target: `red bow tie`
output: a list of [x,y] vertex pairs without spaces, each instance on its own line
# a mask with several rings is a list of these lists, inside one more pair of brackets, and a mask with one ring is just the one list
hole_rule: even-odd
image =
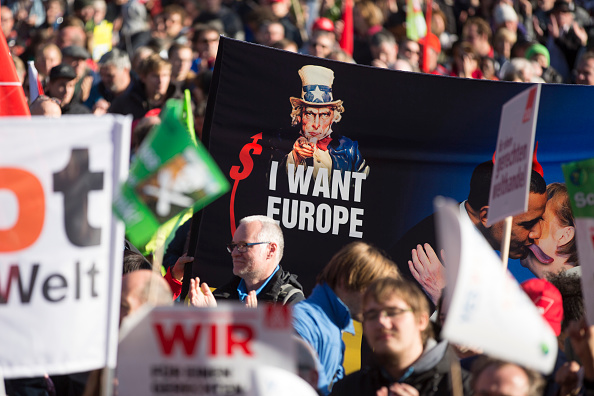
[[320,150],[327,151],[328,149],[327,147],[330,143],[332,139],[330,136],[328,136],[322,139],[317,142],[317,146]]

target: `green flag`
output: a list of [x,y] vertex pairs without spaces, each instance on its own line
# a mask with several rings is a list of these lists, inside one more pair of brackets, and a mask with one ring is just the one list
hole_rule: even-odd
[[148,242],[161,224],[191,206],[195,212],[201,209],[229,190],[229,185],[225,177],[202,144],[193,142],[183,122],[184,104],[179,100],[169,100],[163,110],[161,124],[153,128],[138,150],[127,180],[122,186],[114,201],[114,211],[126,223],[126,235],[134,245],[141,246]]

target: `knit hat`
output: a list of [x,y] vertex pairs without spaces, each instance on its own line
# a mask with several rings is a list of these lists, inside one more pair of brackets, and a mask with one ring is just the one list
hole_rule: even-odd
[[525,53],[525,58],[529,60],[531,60],[535,55],[540,54],[544,55],[545,56],[547,60],[547,64],[550,65],[550,55],[548,49],[543,45],[539,43],[535,43],[528,48]]
[[526,292],[536,306],[543,317],[549,324],[555,333],[556,337],[560,335],[561,329],[561,325],[563,318],[563,310],[562,297],[560,291],[551,283],[543,279],[530,279],[521,284],[522,289]]

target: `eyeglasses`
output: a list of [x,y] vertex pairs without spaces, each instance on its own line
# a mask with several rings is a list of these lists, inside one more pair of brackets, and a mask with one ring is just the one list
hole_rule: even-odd
[[268,244],[272,242],[255,242],[253,243],[231,243],[227,244],[227,249],[229,253],[233,253],[234,249],[237,248],[239,253],[244,253],[248,251],[248,248],[250,248],[253,246],[263,244]]
[[406,309],[396,308],[386,308],[381,310],[370,310],[363,313],[363,321],[367,322],[368,321],[377,321],[378,319],[382,319],[386,317],[392,319],[403,314],[407,312],[414,312],[411,308]]

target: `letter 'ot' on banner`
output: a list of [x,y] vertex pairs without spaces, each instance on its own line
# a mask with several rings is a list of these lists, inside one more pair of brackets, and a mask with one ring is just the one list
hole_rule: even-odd
[[512,216],[524,213],[528,210],[528,204],[533,151],[541,87],[539,83],[515,96],[503,106],[501,116],[496,149],[493,175],[491,181],[487,226],[491,226],[505,219],[504,238],[502,239],[501,256],[505,268],[507,267],[511,230]]
[[115,188],[127,177],[130,141],[131,117],[107,115],[100,118],[92,116],[78,116],[56,119],[41,117],[23,118],[0,118],[0,247],[0,322],[2,326],[2,347],[0,351],[0,371],[7,378],[65,374],[115,366],[116,359],[122,266],[124,226],[111,212]]
[[582,161],[563,164],[562,167],[571,204],[572,211],[575,219],[577,249],[582,273],[581,277],[583,294],[587,320],[589,324],[594,324],[594,210],[594,159],[590,159]]
[[118,355],[118,367],[119,395],[160,395],[165,394],[188,395],[216,395],[221,394],[258,395],[271,393],[261,393],[261,381],[254,381],[254,369],[270,366],[296,374],[296,346],[293,339],[292,316],[289,307],[278,305],[264,305],[255,309],[247,309],[242,303],[222,303],[215,309],[199,309],[183,306],[145,308],[133,316],[125,319],[122,325]]
[[508,273],[503,273],[497,256],[489,244],[468,218],[467,213],[461,213],[460,205],[452,200],[437,196],[435,203],[437,218],[437,234],[440,246],[448,246],[448,260],[446,268],[447,286],[444,290],[444,304],[446,319],[442,331],[442,336],[449,341],[470,347],[482,349],[486,354],[523,365],[545,373],[550,373],[553,369],[557,355],[557,339],[550,325],[544,320],[536,307],[514,278]]
[[196,212],[229,190],[228,182],[206,149],[199,141],[197,146],[192,140],[183,122],[183,103],[178,100],[169,100],[163,110],[161,124],[155,127],[145,139],[137,152],[136,158],[131,166],[129,178],[122,186],[114,204],[114,211],[125,222],[127,236],[134,245],[142,246],[148,242],[162,223],[191,206]]

